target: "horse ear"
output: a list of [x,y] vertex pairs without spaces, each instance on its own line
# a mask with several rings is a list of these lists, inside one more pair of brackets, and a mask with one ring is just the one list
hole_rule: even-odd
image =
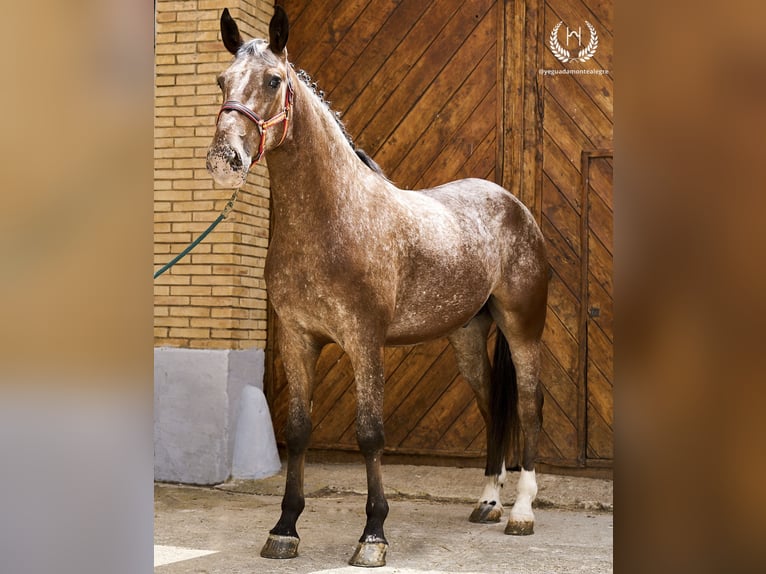
[[224,45],[228,51],[234,55],[236,55],[238,50],[244,42],[241,36],[237,25],[229,13],[228,8],[224,8],[220,21],[221,34]]
[[289,24],[287,15],[285,11],[281,6],[277,5],[273,16],[269,25],[269,38],[270,36],[269,48],[273,53],[278,55],[282,53],[287,43],[289,31]]

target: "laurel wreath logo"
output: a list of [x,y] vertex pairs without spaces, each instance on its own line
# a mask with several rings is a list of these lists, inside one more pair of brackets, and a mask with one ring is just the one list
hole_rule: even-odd
[[560,45],[558,38],[558,32],[564,21],[560,21],[553,29],[549,38],[549,47],[556,58],[563,63],[574,62],[574,61],[585,62],[594,56],[598,46],[598,36],[594,26],[589,21],[584,21],[590,33],[590,39],[587,45],[578,51],[577,56],[572,56],[570,52]]

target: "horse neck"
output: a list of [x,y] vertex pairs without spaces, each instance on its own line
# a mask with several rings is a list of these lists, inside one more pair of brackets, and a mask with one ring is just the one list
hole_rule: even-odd
[[291,136],[279,147],[269,152],[267,159],[272,187],[272,199],[276,215],[284,221],[293,220],[304,224],[309,220],[321,220],[325,222],[339,210],[357,205],[362,197],[359,192],[364,186],[361,180],[367,176],[360,167],[367,169],[359,160],[331,112],[323,102],[291,71],[295,92],[291,121]]

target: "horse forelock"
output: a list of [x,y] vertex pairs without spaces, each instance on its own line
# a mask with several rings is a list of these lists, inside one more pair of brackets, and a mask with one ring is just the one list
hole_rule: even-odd
[[239,58],[243,56],[258,56],[270,65],[279,65],[279,59],[268,48],[268,43],[265,39],[256,38],[244,43],[238,50],[236,57]]

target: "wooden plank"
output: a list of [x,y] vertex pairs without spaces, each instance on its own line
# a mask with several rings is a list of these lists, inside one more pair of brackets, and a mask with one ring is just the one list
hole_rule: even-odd
[[317,2],[314,0],[290,0],[279,2],[275,1],[275,5],[280,4],[287,12],[291,28],[297,25],[307,6]]
[[587,457],[599,459],[613,459],[613,434],[611,428],[606,424],[598,411],[589,409],[588,424],[588,444]]
[[592,235],[598,238],[599,242],[603,245],[606,251],[611,255],[613,251],[613,212],[605,205],[603,201],[598,195],[591,193],[589,200],[589,206],[590,210],[589,217],[589,228]]
[[560,364],[547,345],[543,345],[540,378],[549,396],[574,426],[578,423],[578,415],[577,411],[578,401],[578,391],[575,380],[570,377],[566,370]]
[[[375,81],[383,75],[382,67],[388,63],[393,52],[426,11],[434,3],[423,0],[403,0],[396,5],[392,14],[365,48],[343,77],[343,81],[327,86],[329,100],[335,103],[336,109],[347,110],[363,91],[369,83]],[[349,129],[357,129],[352,115],[348,125]]]
[[[569,118],[572,124],[578,128],[587,138],[589,143],[586,147],[596,149],[611,148],[613,139],[613,121],[599,109],[571,75],[558,75],[556,76],[546,76],[542,79],[545,89],[545,101],[555,100]],[[556,130],[555,124],[547,124],[552,132]]]
[[[485,17],[467,42],[455,54],[395,129],[386,136],[386,140],[376,154],[376,160],[387,166],[394,179],[410,182],[416,181],[418,177],[438,155],[444,145],[459,135],[459,129],[471,115],[478,104],[482,102],[494,84],[495,66],[493,18]],[[495,119],[491,114],[481,126],[470,126],[484,134]],[[466,70],[472,70],[463,83],[456,81]],[[482,136],[472,133],[476,140]]]
[[546,173],[543,180],[543,192],[545,200],[543,204],[543,212],[550,222],[558,231],[563,239],[573,252],[578,253],[580,250],[580,214],[575,208],[553,183]]
[[459,377],[455,376],[438,400],[434,402],[424,415],[401,443],[403,448],[420,448],[437,451],[440,449],[439,440],[443,433],[474,398],[473,393],[468,385]]
[[601,370],[590,364],[588,374],[588,393],[589,409],[595,409],[600,415],[608,426],[612,429],[614,420],[613,391],[613,386],[610,380],[601,371]]
[[546,323],[546,327],[543,336],[543,342],[551,352],[551,354],[572,380],[577,380],[577,361],[578,342],[567,330],[555,314],[551,314]]
[[588,355],[589,367],[593,367],[598,368],[607,380],[612,380],[614,371],[613,362],[613,346],[611,342],[597,325],[589,325],[588,334]]
[[544,215],[541,226],[546,240],[546,245],[549,262],[554,271],[564,283],[571,292],[579,295],[580,291],[580,258],[569,246],[566,242],[563,237],[548,219]]
[[351,67],[375,36],[397,6],[395,2],[382,2],[378,0],[367,1],[368,3],[343,38],[337,41],[331,54],[329,54],[316,70],[316,79],[326,86],[335,86],[341,83],[348,73]]
[[612,258],[611,254],[593,234],[589,234],[589,252],[592,263],[590,269],[594,277],[607,292],[613,293],[612,263]]
[[[364,127],[365,145],[376,155],[384,143],[396,146],[400,144],[394,139],[389,137],[409,113],[411,108],[417,103],[434,80],[439,77],[444,67],[451,63],[455,66],[453,58],[462,57],[463,51],[458,49],[477,27],[477,20],[473,17],[478,13],[482,18],[493,4],[493,0],[469,0],[464,3],[434,40],[413,64],[404,77],[397,77],[397,87]],[[484,40],[481,35],[478,40],[490,43],[494,38],[486,39],[486,27]],[[468,68],[464,67],[456,77],[460,78]],[[383,160],[380,164],[390,170]],[[454,83],[455,76],[449,80]]]
[[[443,9],[438,3],[432,3],[411,28],[409,32],[388,56],[385,62],[360,92],[356,94],[354,100],[344,113],[344,117],[349,127],[353,127],[364,148],[373,155],[380,143],[372,141],[364,135],[368,122],[379,114],[379,110],[392,96],[397,91],[401,89],[401,84],[425,51],[447,23],[451,21],[454,13]],[[397,110],[400,118],[408,108]]]
[[589,273],[588,296],[588,304],[589,308],[598,308],[598,316],[589,318],[589,321],[599,327],[610,342],[613,341],[613,298],[596,280],[592,273]]
[[[309,53],[316,40],[318,31],[323,29],[323,25],[327,20],[328,16],[340,2],[340,0],[316,0],[306,2],[305,7],[295,21],[291,20],[288,47],[289,60],[300,68],[304,51]],[[287,7],[288,17],[290,19],[290,11]]]
[[443,393],[458,373],[457,364],[452,349],[448,347],[439,356],[429,371],[429,377],[427,382],[415,386],[405,401],[395,408],[386,421],[386,429],[387,443],[391,446],[399,446],[407,437],[412,429],[417,426],[421,418]]
[[543,429],[562,457],[570,459],[575,459],[577,454],[577,433],[574,425],[554,400],[550,400],[547,390],[543,408]]
[[[469,450],[474,440],[477,436],[484,436],[485,428],[484,421],[480,413],[474,397],[457,417],[443,432],[437,443],[439,449],[448,451],[463,450],[468,454],[475,455],[479,455],[484,454],[484,439],[478,447],[473,450]],[[468,385],[464,381],[460,381],[465,385]]]
[[325,16],[314,29],[308,29],[304,31],[306,45],[299,55],[293,60],[295,65],[306,70],[315,80],[320,81],[317,72],[326,61],[338,44],[342,42],[354,23],[371,0],[345,0],[335,5],[331,12],[325,12]]
[[[494,89],[490,89],[479,101],[474,109],[463,120],[453,133],[446,137],[430,137],[426,134],[417,141],[416,148],[409,154],[417,156],[422,153],[423,159],[414,166],[409,162],[414,174],[420,169],[420,174],[415,181],[415,188],[429,187],[464,177],[469,174],[475,177],[482,175],[495,166],[494,147],[481,149],[482,144],[494,130],[494,117],[491,113],[495,105]],[[479,167],[481,171],[471,171],[467,164],[476,164],[478,158],[473,156],[478,152],[482,153],[484,165]],[[443,125],[450,120],[444,115],[433,122],[430,131],[435,132],[436,124],[441,124],[441,128],[448,129]],[[429,165],[422,167],[428,161],[429,147],[436,152]],[[461,94],[456,94],[456,99],[462,98]],[[414,181],[411,176],[408,181]],[[468,102],[467,98],[463,101]]]
[[558,148],[562,157],[569,161],[575,169],[579,169],[582,149],[589,149],[594,146],[581,128],[570,116],[565,108],[546,89],[545,94],[545,133]]
[[[448,171],[448,165],[444,167],[441,173],[444,180],[455,180],[472,177],[479,177],[494,182],[496,162],[496,148],[495,125],[493,124],[489,132],[483,137],[478,145],[472,149],[469,149],[469,156],[463,164],[457,167],[457,171],[450,174]],[[442,155],[447,155],[451,152],[447,148]],[[434,175],[430,181],[437,181],[437,176]]]
[[401,366],[387,378],[384,396],[384,422],[402,405],[415,387],[422,382],[434,364],[449,345],[445,339],[439,340],[413,347],[411,352]]
[[[578,214],[581,210],[582,200],[580,196],[581,183],[580,166],[572,164],[556,143],[546,131],[543,136],[543,147],[544,151],[543,168],[544,173],[555,187],[569,202]],[[548,197],[544,197],[543,202],[548,201]]]
[[578,333],[579,321],[580,304],[575,294],[569,290],[558,275],[554,273],[549,282],[548,313],[554,313],[561,322],[572,337],[577,337]]
[[328,372],[326,376],[316,381],[312,403],[312,418],[315,428],[327,417],[332,418],[331,412],[342,396],[349,392],[349,388],[353,385],[354,375],[349,357],[344,352],[340,359]]

